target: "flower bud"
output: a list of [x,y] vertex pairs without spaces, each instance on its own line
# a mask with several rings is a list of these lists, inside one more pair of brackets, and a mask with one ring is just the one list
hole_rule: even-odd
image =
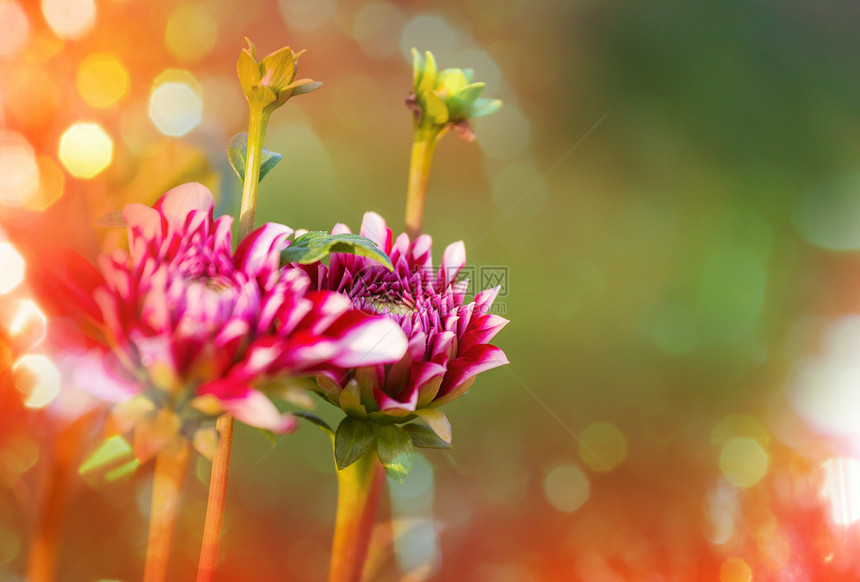
[[237,66],[239,79],[244,93],[250,105],[262,108],[270,113],[285,103],[289,98],[310,92],[318,88],[323,83],[306,78],[295,80],[299,58],[305,51],[294,52],[288,47],[282,48],[266,56],[258,62],[256,55],[256,46],[246,37],[249,46],[241,51]]

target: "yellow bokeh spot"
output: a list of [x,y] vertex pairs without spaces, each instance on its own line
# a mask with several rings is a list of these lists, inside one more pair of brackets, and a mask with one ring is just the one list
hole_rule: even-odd
[[185,4],[176,9],[169,18],[165,32],[165,40],[167,48],[177,60],[187,62],[195,62],[207,54],[216,45],[218,24],[217,20],[203,4]]
[[120,61],[114,56],[110,54],[95,54],[90,56],[79,65],[77,76],[77,88],[84,100],[93,107],[106,108],[118,102],[129,91],[130,78],[128,72]]
[[37,193],[39,186],[39,171],[33,148],[23,136],[17,132],[0,130],[0,204],[15,207],[24,205]]
[[735,438],[746,438],[755,440],[762,445],[766,446],[770,442],[771,438],[768,432],[755,417],[744,415],[738,415],[734,414],[725,416],[714,428],[711,434],[711,443],[715,445],[722,446],[729,442]]
[[92,178],[108,167],[112,161],[113,153],[113,142],[110,136],[96,123],[80,122],[71,126],[61,137],[59,151],[59,158],[64,167],[75,177],[87,179]]
[[203,105],[201,88],[194,77],[188,72],[171,70],[163,73],[155,80],[149,102],[149,117],[162,133],[169,136],[177,137],[187,134],[201,122]]
[[747,438],[735,438],[728,442],[722,449],[720,459],[720,469],[727,479],[736,486],[745,487],[751,487],[764,477],[768,470],[769,460],[768,454],[756,440]]
[[585,503],[590,495],[590,483],[587,476],[580,468],[573,466],[559,466],[549,473],[544,480],[544,493],[548,501],[557,511],[566,512],[573,512]]
[[8,243],[0,243],[0,295],[7,294],[20,284],[23,280],[25,271],[25,264],[24,260],[14,247]]
[[612,423],[593,423],[581,433],[579,445],[579,454],[583,461],[591,470],[604,472],[612,470],[625,460],[627,453],[627,440],[623,433]]
[[16,387],[25,398],[24,405],[29,408],[43,408],[49,405],[60,393],[61,377],[60,372],[49,358],[43,355],[25,355],[14,364],[13,369]]
[[95,24],[96,12],[96,6],[94,0],[42,0],[41,5],[42,11],[46,21],[55,34],[62,39],[71,40],[79,38],[91,30]]
[[743,559],[737,558],[730,558],[723,562],[720,571],[720,582],[750,582],[752,579],[752,571],[748,564]]

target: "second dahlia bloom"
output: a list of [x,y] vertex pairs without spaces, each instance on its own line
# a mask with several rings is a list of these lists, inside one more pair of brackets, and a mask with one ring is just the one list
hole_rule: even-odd
[[116,413],[122,429],[135,427],[138,457],[153,453],[178,436],[212,444],[212,439],[195,439],[203,427],[211,438],[214,418],[227,411],[246,424],[283,433],[294,426],[293,416],[283,415],[259,388],[285,377],[313,374],[322,367],[388,363],[400,359],[407,345],[404,335],[392,321],[353,310],[348,299],[335,293],[309,290],[310,280],[300,269],[280,269],[280,251],[287,246],[292,229],[271,222],[248,235],[233,253],[231,243],[232,218],[224,215],[213,221],[213,197],[203,185],[191,183],[169,190],[153,207],[137,204],[128,205],[122,214],[128,226],[129,251],[117,250],[99,261],[104,280],[92,293],[102,318],[108,346],[91,351],[78,367],[79,383],[106,399],[121,402]]
[[[465,303],[466,281],[455,282],[465,263],[465,247],[461,240],[445,248],[439,268],[434,267],[431,254],[432,239],[427,235],[421,235],[412,242],[405,233],[393,240],[392,232],[378,214],[370,212],[364,215],[360,234],[372,240],[388,254],[395,269],[391,271],[360,256],[333,254],[328,267],[318,263],[305,267],[317,288],[337,291],[349,298],[353,305],[368,314],[384,314],[400,326],[408,338],[406,354],[396,363],[385,365],[365,365],[347,373],[331,368],[317,378],[325,398],[336,405],[342,405],[342,391],[357,384],[361,395],[360,404],[346,409],[349,414],[366,415],[373,420],[390,421],[405,420],[416,412],[421,416],[422,409],[436,408],[457,398],[467,390],[479,373],[509,363],[503,351],[489,342],[509,321],[490,312],[499,287],[479,292],[473,302]],[[350,232],[345,225],[337,225],[332,234]]]

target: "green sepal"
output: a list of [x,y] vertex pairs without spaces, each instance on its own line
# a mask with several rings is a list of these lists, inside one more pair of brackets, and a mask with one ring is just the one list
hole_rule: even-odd
[[373,425],[367,421],[348,416],[340,422],[335,433],[334,446],[335,458],[338,470],[343,470],[364,455],[372,444],[374,437]]
[[434,124],[441,125],[445,124],[449,118],[449,112],[444,100],[437,94],[433,91],[428,91],[420,96],[424,99],[424,112],[429,120]]
[[[244,182],[247,159],[248,137],[248,133],[239,133],[231,139],[227,149],[228,159],[231,166],[242,182]],[[282,154],[270,151],[263,147],[261,158],[259,177],[259,182],[279,163],[282,158]]]
[[318,88],[323,84],[321,81],[315,81],[305,78],[294,82],[287,86],[284,90],[290,90],[290,96],[292,97],[312,92]]
[[433,430],[426,426],[414,423],[402,425],[401,428],[407,432],[412,440],[413,446],[420,448],[451,449],[452,445],[440,438]]
[[452,431],[450,423],[445,414],[441,410],[434,408],[423,408],[415,411],[414,414],[423,420],[438,436],[441,439],[447,443],[451,443],[452,439]]
[[391,424],[377,427],[377,450],[380,461],[389,477],[398,482],[403,483],[411,470],[413,465],[414,449],[412,438],[406,431],[396,425]]
[[420,94],[432,91],[435,85],[436,81],[437,66],[434,56],[430,51],[426,51],[425,56],[425,60],[422,69],[420,78],[415,86],[416,94]]
[[387,254],[380,250],[377,245],[370,240],[355,234],[347,233],[333,235],[322,231],[312,231],[297,237],[286,249],[281,252],[281,264],[296,263],[306,264],[316,262],[332,253],[345,253],[363,256],[375,260],[393,271],[393,266]]
[[335,438],[335,431],[324,420],[313,414],[301,411],[293,413],[295,416],[306,420],[318,427],[321,430],[327,434],[333,439]]
[[478,98],[469,108],[467,115],[467,117],[473,118],[485,116],[493,113],[499,109],[502,105],[502,101],[498,99]]
[[359,384],[354,380],[350,380],[345,387],[339,394],[339,405],[341,409],[349,415],[360,418],[366,418],[367,412],[361,401],[361,392]]
[[413,89],[417,91],[424,69],[424,62],[420,54],[417,49],[413,47],[411,50],[413,61]]
[[458,119],[467,117],[472,104],[479,98],[485,87],[485,83],[474,83],[464,87],[448,99],[448,108],[451,119]]

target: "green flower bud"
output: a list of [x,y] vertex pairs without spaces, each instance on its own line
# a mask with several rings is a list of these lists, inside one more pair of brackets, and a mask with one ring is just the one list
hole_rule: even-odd
[[431,52],[427,51],[424,59],[413,47],[413,92],[407,100],[407,104],[415,113],[416,127],[433,129],[440,133],[452,127],[465,139],[469,141],[475,138],[468,124],[468,119],[484,116],[494,112],[503,104],[500,100],[480,97],[486,84],[474,81],[474,72],[470,69],[451,68],[438,71],[435,59]]
[[239,79],[244,93],[251,107],[261,107],[270,113],[285,103],[289,98],[310,92],[318,88],[323,83],[306,78],[295,80],[299,58],[305,51],[294,52],[287,46],[268,55],[258,62],[256,55],[256,46],[246,37],[249,46],[241,51],[237,66]]

